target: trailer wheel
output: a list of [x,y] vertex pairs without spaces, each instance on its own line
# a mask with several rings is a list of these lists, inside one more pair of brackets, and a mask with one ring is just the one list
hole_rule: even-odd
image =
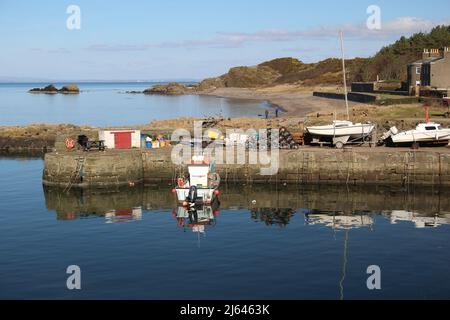
[[414,142],[411,147],[413,150],[417,150],[421,147],[420,146],[418,142]]
[[338,141],[337,143],[336,141],[335,148],[338,149],[343,149],[344,147],[344,143],[340,141]]

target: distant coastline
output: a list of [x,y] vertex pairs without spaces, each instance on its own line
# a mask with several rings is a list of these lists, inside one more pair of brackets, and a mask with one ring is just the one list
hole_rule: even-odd
[[196,79],[173,79],[139,80],[113,80],[109,79],[99,80],[94,79],[92,80],[84,79],[86,80],[73,80],[63,79],[55,80],[27,78],[16,78],[0,77],[0,84],[38,84],[42,85],[45,84],[57,84],[59,85],[75,83],[80,84],[93,84],[97,83],[99,84],[104,83],[115,84],[113,83],[122,84],[120,83],[127,84],[133,83],[140,84],[149,84],[158,83],[162,84],[174,82],[185,84],[198,83],[202,80]]

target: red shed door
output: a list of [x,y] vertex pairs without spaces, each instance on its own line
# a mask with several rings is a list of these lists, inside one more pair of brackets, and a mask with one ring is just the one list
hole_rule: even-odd
[[131,149],[132,147],[132,133],[130,132],[116,132],[115,134],[114,132],[115,138],[115,148],[118,149]]

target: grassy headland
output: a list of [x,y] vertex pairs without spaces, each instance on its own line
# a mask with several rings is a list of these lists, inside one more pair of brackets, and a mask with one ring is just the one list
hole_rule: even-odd
[[[342,82],[343,78],[341,60],[336,58],[331,58],[315,63],[305,63],[292,57],[276,59],[261,63],[255,66],[243,66],[231,68],[227,73],[217,77],[203,80],[196,87],[187,89],[183,92],[232,98],[266,100],[284,109],[286,117],[313,117],[321,114],[344,113],[344,101],[312,97],[312,91],[323,91],[343,93]],[[423,50],[427,48],[443,48],[450,45],[450,26],[439,26],[427,33],[418,33],[408,38],[403,37],[394,43],[383,48],[372,57],[350,59],[346,61],[349,83],[356,81],[375,81],[379,77],[385,80],[386,86],[406,80],[406,66],[411,63],[421,58]],[[421,105],[416,98],[397,96],[390,96],[385,94],[380,96],[375,105],[370,105],[358,103],[349,103],[356,114],[360,112],[367,115],[366,121],[378,122],[393,121],[409,121],[416,122],[424,118]],[[443,108],[435,106],[435,113],[440,115],[444,112]],[[404,117],[402,112],[406,112],[408,116]],[[437,120],[443,120],[439,116]]]

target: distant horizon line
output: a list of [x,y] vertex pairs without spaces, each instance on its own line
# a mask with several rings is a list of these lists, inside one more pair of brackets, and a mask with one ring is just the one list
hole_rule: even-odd
[[88,80],[90,79],[69,80],[57,79],[37,79],[27,80],[25,77],[23,80],[17,79],[12,80],[7,79],[0,79],[0,83],[6,84],[11,83],[23,83],[27,84],[38,83],[50,83],[48,84],[57,83],[156,83],[179,82],[198,82],[202,81],[198,79],[151,79],[147,80],[123,79],[112,80],[98,79]]

